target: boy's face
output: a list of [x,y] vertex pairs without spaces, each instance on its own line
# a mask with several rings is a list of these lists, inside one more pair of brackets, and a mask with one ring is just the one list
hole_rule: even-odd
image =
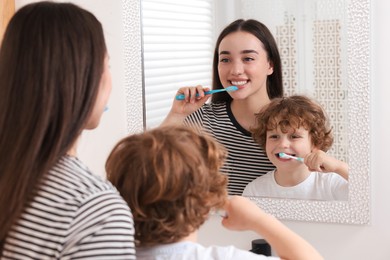
[[312,151],[313,147],[309,133],[305,128],[301,127],[297,129],[290,128],[287,133],[283,133],[279,127],[276,129],[267,131],[266,144],[266,153],[271,162],[279,169],[289,169],[303,165],[300,161],[292,159],[279,158],[278,154],[283,152],[289,155],[300,157],[304,157]]

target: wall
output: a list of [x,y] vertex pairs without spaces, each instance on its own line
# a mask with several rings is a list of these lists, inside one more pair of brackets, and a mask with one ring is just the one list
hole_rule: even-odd
[[[289,221],[283,221],[286,225],[312,243],[326,259],[336,260],[355,259],[390,259],[390,223],[390,199],[390,176],[387,162],[389,157],[387,149],[390,145],[390,103],[388,99],[390,95],[390,86],[388,77],[390,68],[390,33],[388,29],[390,22],[390,1],[372,0],[372,6],[372,104],[372,134],[371,138],[372,150],[371,158],[372,188],[372,211],[371,224],[366,226],[359,226],[313,223],[304,223]],[[107,42],[110,53],[114,87],[109,105],[110,109],[103,118],[101,124],[97,130],[84,135],[81,146],[80,156],[97,174],[104,175],[104,161],[110,149],[118,139],[126,133],[125,111],[126,107],[124,96],[124,72],[121,60],[121,48],[120,25],[121,14],[117,13],[120,8],[120,1],[90,0],[74,0],[79,4],[93,11],[105,25]],[[233,232],[224,230],[220,225],[218,217],[213,217],[202,227],[199,237],[200,242],[206,245],[211,244],[227,245],[232,244],[245,249],[249,249],[251,240],[258,237],[252,232]],[[16,8],[29,1],[16,0]]]

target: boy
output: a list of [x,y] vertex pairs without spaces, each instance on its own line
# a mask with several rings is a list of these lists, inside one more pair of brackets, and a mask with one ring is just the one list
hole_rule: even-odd
[[323,200],[348,200],[348,165],[344,162],[338,160],[325,153],[331,146],[333,142],[333,138],[327,117],[321,106],[305,96],[295,96],[273,99],[270,104],[262,109],[256,116],[257,124],[252,131],[253,138],[264,148],[269,159],[275,165],[276,169],[256,179],[247,185],[243,193],[244,196],[255,196],[300,199]]
[[210,246],[206,248],[195,242],[197,231],[208,217],[210,210],[215,209],[224,209],[226,213],[221,224],[230,229],[239,230],[252,230],[258,233],[272,245],[279,256],[285,259],[322,259],[320,255],[304,240],[288,229],[277,220],[264,212],[247,198],[237,196],[227,199],[227,176],[220,173],[220,168],[223,164],[226,157],[225,149],[211,137],[197,133],[189,128],[182,126],[166,126],[147,131],[143,133],[127,137],[118,143],[109,156],[106,166],[108,178],[117,188],[132,210],[135,224],[135,235],[137,250],[137,259],[192,259],[196,260],[211,259],[263,259],[267,257],[230,246],[226,247]]

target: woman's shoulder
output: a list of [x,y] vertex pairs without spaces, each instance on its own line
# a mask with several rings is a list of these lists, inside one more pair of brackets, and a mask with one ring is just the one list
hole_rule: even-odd
[[[35,195],[29,205],[24,211],[19,224],[14,229],[23,238],[23,227],[34,229],[34,238],[26,240],[29,244],[28,249],[31,244],[39,245],[32,255],[41,255],[44,250],[52,259],[64,257],[74,259],[83,257],[88,258],[90,253],[92,258],[98,254],[111,252],[113,245],[120,249],[114,253],[125,259],[134,259],[134,230],[131,212],[127,204],[112,185],[97,176],[93,175],[83,163],[76,158],[70,157],[63,157],[57,163],[45,176],[36,191]],[[43,244],[52,244],[56,250],[52,251],[39,247]],[[18,243],[25,244],[24,239]]]
[[48,173],[44,180],[44,185],[41,185],[42,189],[47,189],[56,190],[59,195],[56,199],[65,200],[81,201],[86,198],[103,194],[112,194],[116,197],[120,197],[117,191],[110,182],[92,173],[84,163],[76,157],[64,156],[57,163]]
[[186,124],[187,123],[189,122],[193,124],[194,123],[202,127],[206,121],[207,122],[212,121],[217,119],[219,120],[223,120],[224,118],[227,120],[229,119],[227,111],[226,102],[220,102],[216,103],[207,103],[191,114],[185,119]]
[[221,112],[226,112],[227,104],[226,102],[222,101],[218,102],[214,102],[206,103],[200,108],[196,111],[193,113],[204,113],[202,114],[209,113],[217,113],[223,111]]
[[206,103],[203,107],[205,108],[203,109],[208,109],[213,111],[226,110],[227,106],[228,103],[224,101],[220,101],[216,102],[214,102]]

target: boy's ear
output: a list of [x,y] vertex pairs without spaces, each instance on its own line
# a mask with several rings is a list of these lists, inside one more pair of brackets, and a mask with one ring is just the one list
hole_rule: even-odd
[[316,147],[313,145],[312,146],[311,152],[316,152],[320,150],[320,149]]

